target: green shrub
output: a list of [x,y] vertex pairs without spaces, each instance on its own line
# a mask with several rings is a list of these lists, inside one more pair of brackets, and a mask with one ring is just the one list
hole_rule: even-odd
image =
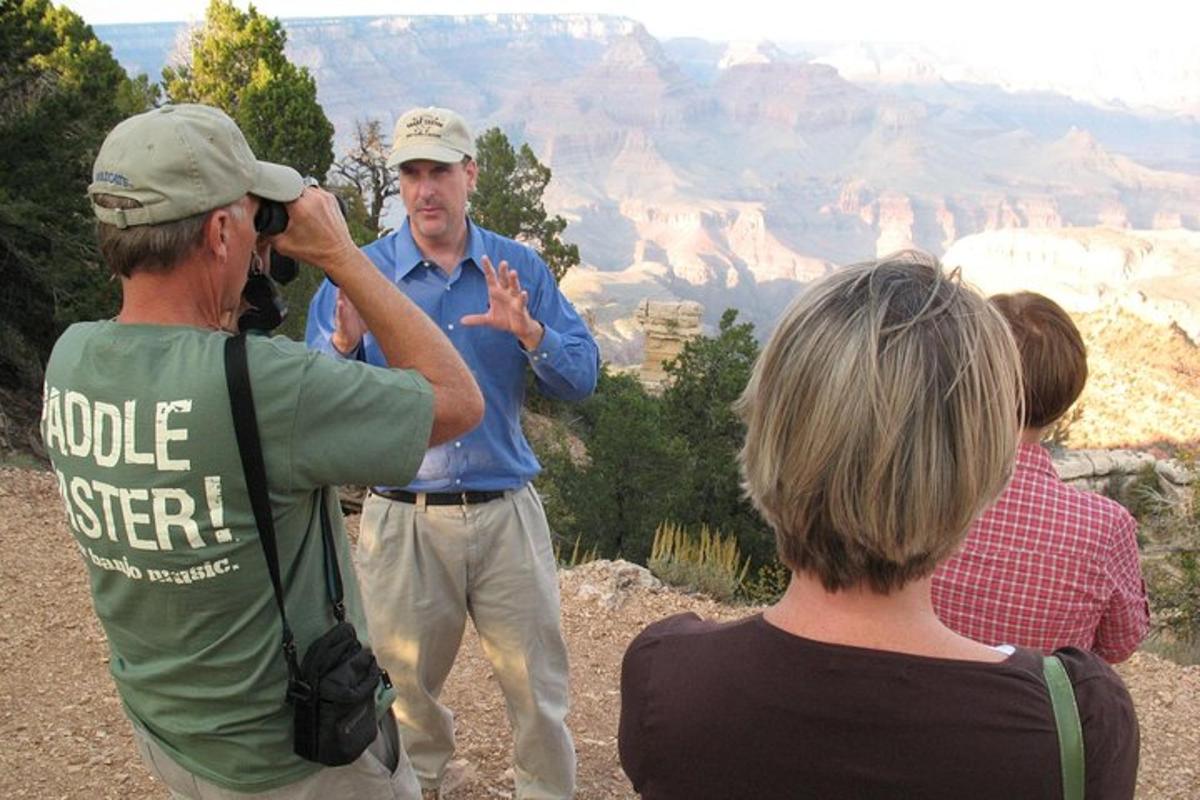
[[1182,664],[1200,664],[1200,548],[1190,548],[1171,553],[1146,566],[1146,582],[1155,624],[1148,648]]
[[1163,497],[1159,477],[1153,463],[1147,463],[1130,480],[1123,481],[1115,477],[1110,479],[1104,487],[1104,494],[1120,503],[1141,523],[1145,523],[1158,517],[1169,511],[1169,502]]
[[[1143,544],[1143,569],[1152,612],[1153,630],[1146,648],[1182,664],[1200,664],[1200,481],[1193,481],[1190,496],[1166,499],[1156,489],[1142,509],[1150,512],[1140,520],[1139,542]],[[1176,455],[1186,468],[1196,471],[1198,462],[1195,453],[1184,451]]]
[[791,572],[789,568],[777,560],[773,560],[760,566],[755,575],[751,580],[744,582],[742,589],[742,596],[750,605],[770,605],[780,601],[790,582]]
[[679,356],[662,365],[669,378],[661,397],[662,423],[666,432],[684,441],[685,466],[673,478],[678,488],[673,501],[655,520],[670,519],[693,529],[703,524],[736,539],[741,553],[750,558],[755,568],[774,558],[774,536],[742,491],[738,457],[745,435],[745,425],[732,407],[748,383],[759,349],[752,323],[737,323],[738,310],[728,308],[721,316],[716,336],[700,336],[686,342]]
[[749,559],[742,559],[735,537],[726,538],[702,525],[698,537],[692,538],[683,527],[667,522],[658,525],[652,545],[648,566],[653,573],[668,584],[707,594],[723,603],[733,599],[742,585],[749,566]]
[[574,419],[566,425],[586,451],[580,459],[573,456],[567,434],[533,443],[544,468],[538,480],[551,530],[569,542],[581,537],[585,550],[595,547],[601,558],[620,558],[646,565],[657,523],[667,518],[684,486],[681,477],[687,471],[686,444],[682,437],[665,433],[660,401],[648,395],[634,376],[602,371],[595,395],[568,409]]

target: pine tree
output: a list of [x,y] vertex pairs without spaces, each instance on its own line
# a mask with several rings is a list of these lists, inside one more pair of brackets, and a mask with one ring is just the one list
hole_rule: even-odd
[[539,162],[529,145],[525,144],[515,151],[501,128],[491,128],[477,138],[476,143],[479,171],[476,189],[471,199],[471,218],[484,227],[527,244],[539,253],[548,265],[556,280],[560,281],[569,268],[580,263],[577,245],[564,243],[560,237],[567,225],[566,220],[557,215],[549,217],[544,206],[543,195],[551,177],[551,170]]
[[0,5],[0,140],[5,144],[0,150],[0,276],[5,288],[0,294],[0,386],[40,389],[42,367],[58,334],[71,322],[113,315],[119,294],[96,250],[93,219],[85,194],[95,156],[107,132],[123,117],[143,111],[155,100],[156,92],[143,75],[131,82],[110,51],[75,12],[44,0],[18,0]]
[[684,501],[679,493],[688,487],[682,478],[687,462],[687,443],[665,430],[661,400],[646,393],[636,378],[627,374],[614,374],[603,370],[595,394],[576,408],[587,448],[587,464],[575,464],[561,447],[539,455],[546,468],[539,481],[548,498],[547,513],[553,529],[570,544],[578,539],[582,552],[594,549],[601,557],[621,557],[641,563],[648,558],[656,527],[669,516],[672,507]]
[[[307,70],[290,63],[285,54],[286,34],[279,20],[262,15],[251,5],[245,13],[226,0],[211,0],[204,24],[192,32],[187,63],[163,69],[163,81],[168,99],[175,103],[203,103],[223,109],[239,126],[258,159],[289,165],[304,175],[324,178],[333,162],[332,139],[334,130],[317,99],[316,83]],[[306,269],[282,289],[291,311],[278,333],[298,339],[303,338],[309,300],[323,277],[315,269]]]
[[163,69],[163,82],[168,99],[174,103],[203,103],[221,108],[238,124],[255,154],[261,159],[286,164],[306,175],[324,178],[333,160],[332,142],[333,128],[318,101],[315,81],[306,69],[292,64],[285,55],[286,34],[279,20],[262,15],[251,5],[245,13],[226,0],[211,0],[204,24],[192,32],[187,63]]
[[687,440],[690,460],[684,478],[688,486],[682,495],[685,501],[671,511],[673,520],[688,525],[705,525],[726,535],[736,535],[741,552],[759,564],[769,562],[773,553],[773,535],[742,494],[737,456],[744,438],[745,427],[732,408],[746,386],[759,350],[752,323],[736,323],[738,311],[730,308],[723,313],[716,336],[702,336],[688,342],[678,357],[664,365],[670,381],[662,396],[666,429]]

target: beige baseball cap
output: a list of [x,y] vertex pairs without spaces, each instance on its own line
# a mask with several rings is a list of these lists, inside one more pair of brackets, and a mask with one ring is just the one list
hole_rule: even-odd
[[167,105],[123,120],[108,134],[94,162],[93,181],[88,188],[89,197],[102,193],[137,200],[142,207],[130,209],[105,208],[91,203],[98,220],[123,228],[178,220],[230,204],[247,193],[278,202],[293,202],[305,189],[301,175],[290,167],[257,160],[238,126],[223,111],[203,104]]
[[398,119],[394,129],[392,147],[386,166],[393,167],[408,161],[427,160],[445,163],[456,163],[461,161],[465,155],[475,159],[476,152],[474,140],[471,131],[462,117],[451,110],[433,107],[411,109]]

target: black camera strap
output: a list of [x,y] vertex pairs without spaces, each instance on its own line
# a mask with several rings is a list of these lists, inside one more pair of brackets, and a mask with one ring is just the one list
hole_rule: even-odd
[[[239,452],[262,547],[272,582],[282,624],[282,641],[291,685],[289,693],[298,688],[306,691],[310,687],[302,686],[294,636],[287,620],[273,518],[268,495],[265,463],[263,459],[247,361],[245,333],[227,338],[224,349],[226,378]],[[327,590],[337,622],[344,622],[343,588],[327,505],[327,489],[323,488],[317,495],[325,560]]]

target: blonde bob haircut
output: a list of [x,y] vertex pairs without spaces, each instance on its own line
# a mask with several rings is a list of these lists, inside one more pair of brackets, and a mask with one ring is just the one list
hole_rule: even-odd
[[906,250],[877,261],[848,266],[813,284],[787,308],[758,360],[737,408],[748,428],[740,459],[745,491],[775,532],[779,556],[792,570],[814,574],[829,592],[863,585],[884,595],[928,574],[955,550],[977,515],[1002,491],[1011,474],[1020,431],[1021,361],[1004,317],[955,273],[947,276],[934,256]]

